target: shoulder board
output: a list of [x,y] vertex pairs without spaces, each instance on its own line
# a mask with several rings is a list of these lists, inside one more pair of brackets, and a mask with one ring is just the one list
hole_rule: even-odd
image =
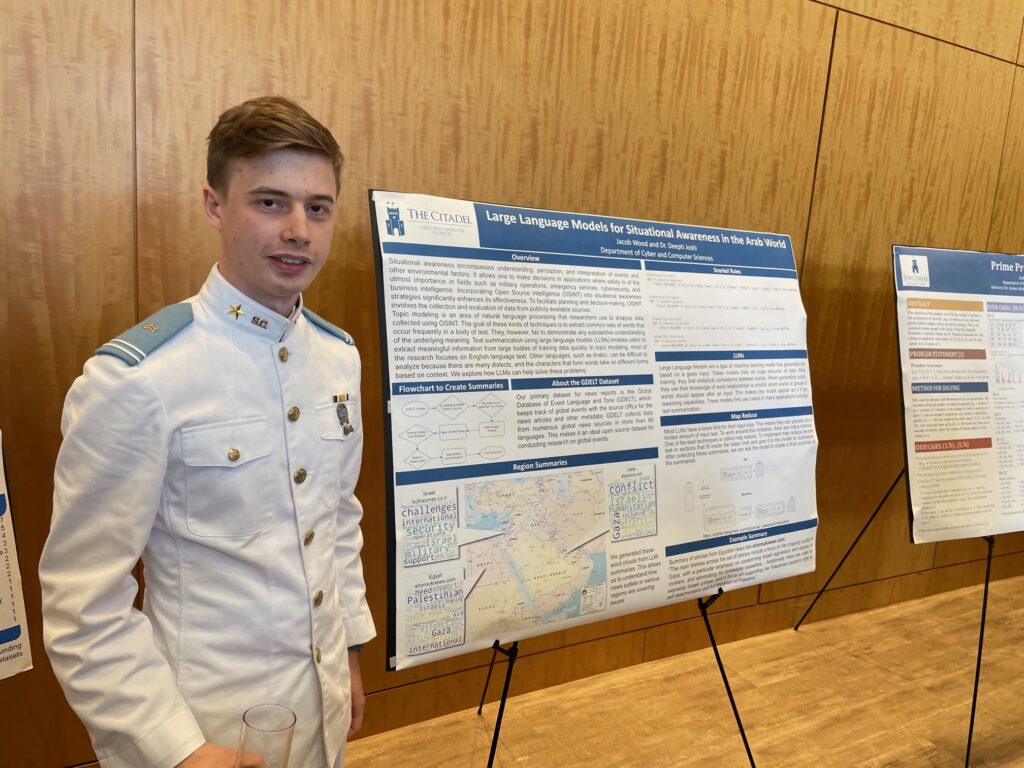
[[119,358],[130,366],[136,366],[152,352],[193,322],[193,309],[190,303],[184,302],[165,307],[133,327],[122,333],[116,338],[109,341],[96,350],[96,355],[109,355]]
[[351,346],[354,346],[354,341],[350,335],[344,330],[325,320],[307,308],[303,307],[302,312],[308,321],[327,333],[340,339]]

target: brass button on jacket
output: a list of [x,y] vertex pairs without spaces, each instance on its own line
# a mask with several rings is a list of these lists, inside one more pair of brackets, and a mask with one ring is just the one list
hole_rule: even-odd
[[314,657],[317,664],[321,664],[321,649],[318,647],[316,647],[314,653]]
[[287,417],[289,421],[294,422],[298,420],[300,416],[300,409],[296,406],[292,406],[287,413]]
[[288,349],[286,347],[282,347],[279,351],[278,355],[281,362],[284,363],[288,361],[289,355]]
[[307,473],[304,468],[300,468],[295,471],[293,477],[295,484],[300,484],[304,482],[307,477]]
[[315,537],[314,531],[310,530],[305,535],[303,542],[306,547],[310,546],[313,541]]
[[323,603],[324,594],[322,589],[315,594],[313,602],[314,606],[318,607]]
[[229,461],[233,462],[237,461],[240,457],[240,451],[236,448],[233,447],[228,450],[227,456]]

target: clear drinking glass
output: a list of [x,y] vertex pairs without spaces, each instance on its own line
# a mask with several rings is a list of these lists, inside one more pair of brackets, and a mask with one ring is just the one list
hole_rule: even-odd
[[[296,715],[286,706],[274,704],[261,704],[249,708],[243,715],[239,742],[235,764],[235,768],[247,768],[264,765],[268,768],[288,768],[289,755],[294,734]],[[261,757],[264,763],[258,762]]]

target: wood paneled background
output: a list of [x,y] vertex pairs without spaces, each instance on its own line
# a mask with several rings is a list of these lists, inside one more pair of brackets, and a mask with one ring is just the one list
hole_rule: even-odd
[[[818,432],[819,568],[814,574],[731,593],[715,605],[716,633],[724,641],[792,626],[903,466],[890,256],[892,242],[1021,252],[1024,244],[1016,206],[1024,204],[1024,80],[1021,36],[1024,0],[672,0],[280,0],[270,3],[133,0],[7,0],[0,9],[0,93],[5,179],[0,186],[0,414],[36,669],[0,683],[0,764],[29,768],[77,765],[93,758],[85,732],[65,704],[42,653],[37,562],[47,533],[62,397],[95,346],[154,310],[197,291],[215,258],[218,244],[199,207],[207,133],[221,110],[254,95],[275,92],[293,96],[331,127],[348,156],[334,253],[306,301],[355,335],[365,360],[366,451],[359,493],[366,509],[364,558],[372,607],[381,633],[386,623],[385,508],[377,314],[366,188],[377,187],[539,207],[789,233],[793,238],[805,301]],[[911,546],[902,483],[813,615],[821,619],[981,581],[985,548],[974,541]],[[708,642],[694,604],[681,604],[524,641],[513,694],[701,647]],[[369,734],[476,704],[489,654],[476,653],[400,673],[385,673],[382,639],[364,650]],[[1024,574],[1024,533],[997,540],[996,577]]]

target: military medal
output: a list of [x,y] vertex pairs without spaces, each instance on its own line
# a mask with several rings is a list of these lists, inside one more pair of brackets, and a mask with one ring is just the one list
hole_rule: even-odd
[[336,412],[339,423],[345,435],[349,435],[354,432],[354,428],[351,423],[347,407],[345,403],[349,398],[347,394],[342,395],[334,395],[333,400],[337,403]]

